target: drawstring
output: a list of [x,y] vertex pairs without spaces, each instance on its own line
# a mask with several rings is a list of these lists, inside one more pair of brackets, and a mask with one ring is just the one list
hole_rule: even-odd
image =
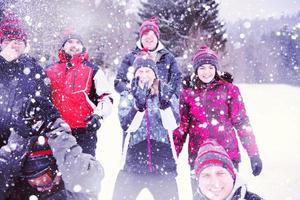
[[147,136],[148,150],[148,154],[149,158],[148,159],[149,171],[151,172],[153,171],[152,160],[152,152],[151,148],[150,135],[150,121],[148,109],[148,97],[146,97],[146,107],[145,112],[146,118],[147,132]]

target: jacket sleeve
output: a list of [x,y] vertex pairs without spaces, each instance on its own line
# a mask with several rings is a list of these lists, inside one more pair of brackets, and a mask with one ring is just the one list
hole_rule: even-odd
[[187,102],[187,95],[185,91],[183,90],[180,95],[179,105],[180,119],[180,124],[178,128],[173,132],[173,138],[177,155],[179,155],[182,150],[184,144],[189,133],[190,123],[190,117],[189,113],[190,111],[190,107],[188,103]]
[[14,132],[12,132],[8,140],[8,144],[6,145],[1,147],[0,152],[0,199],[4,198],[8,193],[10,186],[12,186],[17,178],[20,171],[21,171],[22,165],[25,160],[30,144],[30,139],[27,139],[23,138]]
[[96,92],[99,98],[98,99],[98,103],[96,107],[94,109],[94,114],[96,114],[100,116],[104,119],[111,114],[112,110],[113,102],[112,92],[110,90],[110,86],[105,76],[104,72],[100,69],[98,69],[93,79],[95,84]]
[[243,100],[238,87],[230,83],[230,87],[228,93],[229,108],[229,112],[231,120],[231,122],[236,130],[243,146],[246,150],[248,154],[250,157],[254,155],[258,154],[258,149],[256,144],[256,140],[254,134],[248,117],[246,111]]
[[130,81],[127,76],[128,70],[128,69],[132,64],[134,59],[134,55],[131,53],[127,55],[126,55],[122,61],[122,62],[119,68],[118,69],[116,77],[114,81],[114,86],[115,90],[119,93],[121,93],[124,91],[128,91],[130,87],[129,86]]
[[25,61],[25,65],[31,63],[32,69],[33,67],[34,74],[32,75],[35,82],[35,96],[31,97],[33,98],[37,98],[41,105],[47,105],[46,107],[42,107],[42,109],[46,111],[47,114],[51,115],[51,119],[55,120],[56,119],[60,117],[60,113],[59,112],[53,104],[52,101],[51,95],[50,80],[48,79],[44,70],[34,59],[29,57],[29,56],[24,55],[26,56],[23,58]]
[[144,115],[144,112],[139,112],[137,108],[135,107],[134,103],[134,99],[132,95],[127,91],[123,91],[120,96],[120,100],[118,108],[118,113],[121,126],[124,131],[134,132],[140,125]]
[[48,142],[53,152],[58,168],[61,173],[65,186],[68,191],[82,193],[96,196],[99,194],[101,186],[101,181],[104,176],[104,171],[102,165],[94,157],[89,154],[82,153],[82,149],[77,143],[75,137],[65,132],[61,132],[56,138],[49,137]]
[[180,96],[181,86],[181,73],[178,66],[177,62],[174,56],[172,55],[170,55],[170,72],[171,76],[169,80],[173,88],[174,94],[178,97]]

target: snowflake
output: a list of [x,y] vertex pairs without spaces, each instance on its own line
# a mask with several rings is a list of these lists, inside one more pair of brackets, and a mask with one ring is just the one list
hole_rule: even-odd
[[75,192],[79,192],[83,189],[82,188],[81,186],[77,184],[77,185],[74,186],[73,191]]
[[38,200],[38,197],[34,195],[31,195],[29,198],[29,200]]
[[29,75],[31,71],[29,67],[25,67],[23,70],[23,72],[25,75]]

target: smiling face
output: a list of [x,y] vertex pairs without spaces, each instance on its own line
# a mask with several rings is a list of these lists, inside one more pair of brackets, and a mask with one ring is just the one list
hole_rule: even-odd
[[141,42],[144,48],[146,48],[150,50],[154,50],[156,48],[158,41],[158,39],[155,33],[153,33],[155,32],[151,30],[143,34],[141,38]]
[[148,82],[148,88],[150,88],[154,81],[156,77],[155,73],[154,72],[151,68],[147,67],[140,67],[135,73],[135,77],[139,77],[139,85],[142,89],[143,88],[145,83]]
[[198,185],[200,189],[201,193],[211,200],[223,200],[227,198],[231,192],[233,188],[234,184],[234,181],[230,173],[224,168],[220,166],[210,166],[206,168],[199,174],[198,183]]
[[210,83],[214,78],[216,73],[216,69],[214,65],[208,64],[204,64],[197,68],[197,74],[201,81],[205,83]]
[[12,49],[16,52],[16,56],[17,58],[22,54],[24,53],[26,46],[25,42],[23,40],[15,39],[4,39],[1,44],[1,48],[2,50],[6,48],[7,47],[11,48]]
[[72,56],[76,54],[81,53],[83,50],[83,45],[81,41],[77,39],[71,39],[67,40],[63,47],[63,50],[68,54]]

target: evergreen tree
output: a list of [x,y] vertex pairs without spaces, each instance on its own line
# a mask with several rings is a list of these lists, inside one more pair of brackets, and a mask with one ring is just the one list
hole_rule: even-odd
[[284,82],[288,82],[287,83],[299,85],[300,83],[300,60],[299,56],[300,52],[300,45],[299,47],[300,41],[298,35],[300,31],[296,29],[292,30],[287,26],[284,26],[280,31],[278,43],[280,46],[280,53],[282,61],[280,64],[281,72],[283,76],[285,78]]
[[[152,16],[158,16],[160,21],[161,39],[168,49],[175,53],[177,56],[181,56],[186,53],[188,57],[200,43],[207,43],[212,49],[217,50],[224,48],[227,39],[224,36],[225,31],[224,26],[218,19],[218,3],[214,0],[173,0],[158,1],[160,0],[149,0],[146,2],[142,2],[142,8],[140,9],[138,14],[141,18],[143,20]],[[190,48],[188,52],[186,50]]]

